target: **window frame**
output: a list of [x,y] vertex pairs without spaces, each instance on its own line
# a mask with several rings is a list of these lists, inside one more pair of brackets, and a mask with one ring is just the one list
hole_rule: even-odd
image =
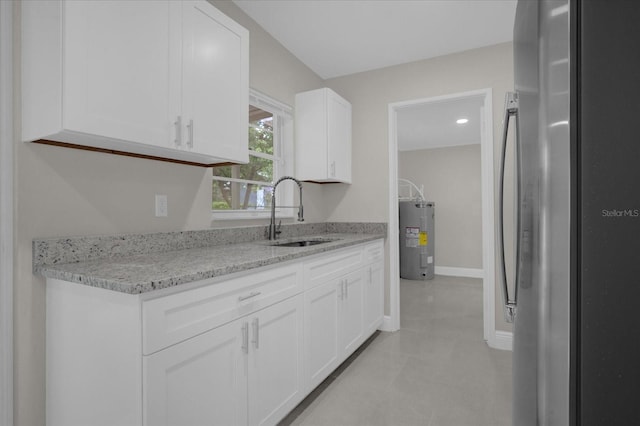
[[[268,96],[254,89],[250,89],[249,104],[273,114],[273,133],[274,155],[277,159],[274,163],[273,172],[273,181],[271,185],[281,177],[293,174],[293,108]],[[226,220],[270,219],[271,212],[270,208],[262,210],[214,210],[211,206],[211,219],[215,221]],[[279,187],[276,195],[276,218],[290,218],[294,216],[294,209],[286,208],[278,208],[277,206],[292,206],[294,201],[294,189],[292,185],[284,185]],[[211,181],[212,186],[218,180],[223,180],[239,182],[257,182],[231,178],[217,179],[212,172]],[[260,153],[255,153],[249,149],[251,155],[261,157]],[[260,184],[269,184],[269,182],[260,182]]]

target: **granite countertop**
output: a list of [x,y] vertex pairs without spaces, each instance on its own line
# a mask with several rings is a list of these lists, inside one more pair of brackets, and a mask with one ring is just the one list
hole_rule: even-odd
[[[272,246],[269,241],[261,240],[147,253],[135,255],[103,257],[91,260],[84,260],[67,263],[37,262],[34,256],[34,272],[49,278],[54,278],[130,294],[139,294],[261,267],[384,238],[386,233],[377,232],[363,233],[341,233],[321,233],[304,237],[331,240],[317,245],[302,247],[292,247]],[[283,242],[302,238],[298,236],[277,240]],[[39,241],[34,241],[34,253],[37,253],[36,248]]]

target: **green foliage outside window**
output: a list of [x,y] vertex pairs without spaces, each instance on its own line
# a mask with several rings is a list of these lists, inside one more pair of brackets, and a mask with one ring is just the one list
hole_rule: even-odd
[[[236,165],[213,168],[213,175],[218,177],[239,179],[245,182],[240,182],[214,178],[212,190],[213,194],[213,200],[212,209],[217,210],[248,210],[269,208],[271,201],[271,196],[274,168],[274,148],[273,115],[267,112],[251,106],[250,111],[250,117],[254,119],[249,123],[248,135],[249,139],[249,163],[244,165]],[[264,185],[258,183],[264,181]]]

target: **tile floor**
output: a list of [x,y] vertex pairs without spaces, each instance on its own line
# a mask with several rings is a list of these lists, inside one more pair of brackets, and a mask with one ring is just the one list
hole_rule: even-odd
[[477,279],[437,276],[434,280],[426,281],[401,280],[401,329],[394,333],[380,332],[367,342],[364,349],[348,360],[280,424],[287,425],[373,426],[378,425],[471,426],[510,426],[511,352],[490,349],[482,339],[482,281]]

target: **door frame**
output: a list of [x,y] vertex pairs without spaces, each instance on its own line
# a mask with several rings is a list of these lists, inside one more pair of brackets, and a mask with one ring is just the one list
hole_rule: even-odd
[[13,119],[13,1],[0,1],[0,424],[7,425],[13,425],[13,255],[14,251],[13,228]]
[[481,98],[481,180],[482,202],[483,294],[483,328],[484,338],[491,347],[507,349],[511,342],[504,343],[505,337],[496,333],[495,320],[495,216],[494,194],[495,186],[493,127],[492,88],[483,89],[392,103],[388,104],[389,140],[389,249],[390,309],[389,328],[395,330],[400,329],[399,262],[399,215],[397,198],[398,194],[398,165],[397,114],[399,110],[431,103],[437,103],[468,98]]

